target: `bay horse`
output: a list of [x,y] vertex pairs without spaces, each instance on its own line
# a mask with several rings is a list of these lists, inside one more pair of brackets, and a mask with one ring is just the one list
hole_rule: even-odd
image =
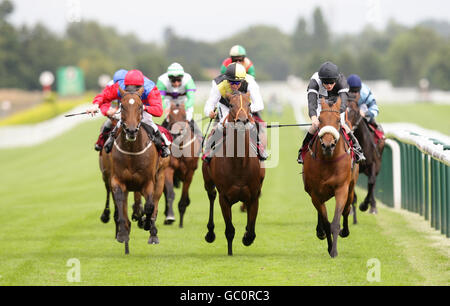
[[[349,95],[347,111],[348,116],[348,121],[352,124],[352,128],[355,136],[358,140],[362,148],[366,160],[361,162],[359,166],[359,173],[364,173],[368,178],[367,194],[364,200],[358,208],[362,211],[366,211],[370,205],[370,213],[377,214],[376,202],[374,193],[377,176],[381,169],[382,157],[385,141],[383,138],[379,138],[376,144],[374,138],[374,133],[369,126],[368,122],[361,116],[359,106],[358,107],[359,94],[355,96]],[[356,215],[356,209],[354,209],[355,217]]]
[[[343,238],[349,236],[348,219],[354,195],[354,189],[358,176],[358,164],[354,163],[350,151],[351,147],[345,142],[341,128],[340,113],[341,100],[339,97],[336,103],[330,105],[323,97],[320,102],[321,104],[321,110],[319,118],[319,131],[316,137],[312,141],[310,148],[311,154],[307,153],[304,158],[303,175],[303,179],[305,191],[311,196],[312,202],[318,213],[318,221],[316,229],[316,234],[318,238],[322,240],[327,238],[328,248],[329,255],[333,258],[338,255],[337,248],[337,244],[338,234]],[[328,222],[327,210],[325,202],[332,198],[333,196],[336,201],[334,216],[332,223]],[[343,229],[340,231],[340,224],[341,216],[343,216]]]
[[128,195],[130,191],[135,192],[135,200],[141,194],[146,201],[143,211],[134,204],[133,208],[138,217],[142,217],[144,229],[150,231],[149,245],[160,243],[157,234],[156,221],[158,210],[158,203],[163,191],[164,183],[164,171],[170,159],[160,157],[155,146],[141,125],[141,121],[143,117],[143,104],[140,97],[145,89],[141,88],[138,92],[129,92],[119,89],[122,97],[120,102],[121,120],[122,124],[118,131],[118,136],[109,155],[104,152],[100,155],[100,164],[107,191],[112,193],[116,211],[114,219],[116,223],[116,240],[121,243],[125,243],[125,254],[129,254],[129,236],[132,224],[128,218]]
[[221,149],[224,155],[215,153],[209,163],[204,162],[202,168],[204,183],[204,187],[207,192],[210,203],[209,221],[207,225],[208,231],[204,239],[211,244],[215,239],[213,209],[218,190],[220,204],[226,227],[225,231],[228,247],[228,255],[233,255],[232,244],[235,233],[235,229],[232,223],[232,215],[231,208],[233,204],[242,201],[247,209],[247,226],[242,241],[245,246],[251,245],[256,237],[255,227],[259,204],[259,199],[265,174],[265,168],[261,164],[255,150],[251,145],[250,130],[254,122],[250,114],[250,95],[235,91],[231,94],[227,94],[230,106],[230,112],[224,123],[225,135]]
[[173,209],[173,202],[175,198],[174,186],[178,188],[180,180],[183,183],[182,194],[178,204],[180,219],[179,227],[183,228],[183,221],[187,206],[190,204],[189,189],[195,172],[198,166],[198,161],[201,150],[202,139],[193,132],[186,118],[185,104],[172,102],[169,113],[165,121],[165,126],[171,133],[174,139],[171,145],[171,150],[172,154],[170,158],[170,163],[165,172],[165,176],[164,193],[166,201],[165,216],[166,214],[165,224],[172,224],[175,220]]

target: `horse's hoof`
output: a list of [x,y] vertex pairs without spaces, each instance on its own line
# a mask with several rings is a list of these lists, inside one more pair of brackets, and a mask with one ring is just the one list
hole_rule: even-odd
[[349,231],[347,230],[341,229],[339,235],[343,238],[345,238],[349,236]]
[[245,246],[250,246],[253,242],[255,240],[256,236],[255,234],[251,234],[245,233],[243,237],[242,241]]
[[129,237],[128,233],[120,233],[120,231],[117,235],[116,240],[120,243],[128,242],[129,241]]
[[331,252],[329,253],[332,259],[333,258],[334,258],[338,256],[338,254],[337,250],[331,250]]
[[323,240],[326,238],[326,233],[324,231],[318,232],[320,231],[316,231],[316,235],[318,239]]
[[150,220],[146,221],[148,220],[144,220],[143,223],[143,228],[145,231],[149,231],[151,227],[151,223]]
[[377,215],[378,213],[376,206],[375,208],[371,206],[369,213],[372,214]]
[[212,243],[215,239],[215,233],[213,232],[209,232],[205,235],[205,239],[208,243]]
[[173,216],[167,216],[164,222],[165,225],[170,225],[174,223],[175,221],[175,217]]
[[361,211],[365,212],[368,208],[368,204],[367,204],[363,202],[364,203],[361,203],[359,207],[360,211]]
[[103,213],[100,218],[102,222],[106,224],[107,223],[109,222],[110,218],[109,214],[107,214]]
[[148,239],[148,244],[154,244],[152,245],[156,244],[159,244],[159,238],[156,236],[150,236],[149,241]]

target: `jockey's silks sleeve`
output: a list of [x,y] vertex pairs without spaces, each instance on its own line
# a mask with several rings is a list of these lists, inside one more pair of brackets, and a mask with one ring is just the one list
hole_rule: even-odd
[[163,113],[162,102],[162,100],[160,92],[156,86],[155,86],[148,95],[146,100],[144,101],[143,102],[145,106],[145,110],[150,114],[156,117],[161,117]]

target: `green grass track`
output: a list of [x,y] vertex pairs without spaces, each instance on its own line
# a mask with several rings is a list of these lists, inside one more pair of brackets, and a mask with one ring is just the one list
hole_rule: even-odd
[[[196,172],[191,189],[191,204],[187,209],[184,228],[163,225],[163,198],[160,204],[158,223],[160,245],[147,245],[148,233],[141,230],[133,222],[130,241],[130,255],[124,255],[124,246],[115,241],[113,221],[105,225],[99,219],[105,203],[105,192],[98,165],[98,155],[93,149],[102,120],[93,120],[76,128],[64,135],[41,145],[30,148],[0,150],[0,285],[250,285],[450,285],[450,271],[448,245],[435,241],[443,238],[417,225],[421,220],[404,213],[399,213],[381,206],[377,216],[359,212],[359,225],[350,225],[350,237],[338,241],[339,256],[332,260],[326,251],[326,241],[319,241],[315,235],[317,215],[309,197],[304,190],[301,178],[301,168],[295,160],[303,132],[296,128],[280,129],[280,161],[278,167],[267,169],[256,227],[256,241],[249,247],[243,246],[241,240],[245,230],[246,215],[240,212],[237,204],[233,208],[233,220],[236,230],[233,257],[227,256],[224,224],[217,199],[215,208],[216,240],[212,245],[205,242],[209,205],[200,169]],[[66,276],[70,268],[66,264],[73,257],[81,262],[81,283],[69,283]],[[374,257],[380,261],[380,282],[369,282],[367,262]],[[291,111],[286,111],[284,117],[273,120],[280,122],[295,122]],[[328,203],[330,217],[334,210],[334,199]],[[358,190],[358,198],[363,199],[364,191]],[[180,193],[177,189],[176,207]]]

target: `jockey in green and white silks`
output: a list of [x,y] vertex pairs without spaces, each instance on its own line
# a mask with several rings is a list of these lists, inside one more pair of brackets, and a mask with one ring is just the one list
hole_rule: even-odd
[[157,86],[161,94],[163,101],[163,107],[166,114],[170,108],[171,103],[185,103],[186,115],[188,121],[192,121],[194,110],[195,94],[196,88],[195,84],[190,74],[185,72],[182,66],[178,63],[173,63],[168,67],[168,71],[159,77],[157,82]]

